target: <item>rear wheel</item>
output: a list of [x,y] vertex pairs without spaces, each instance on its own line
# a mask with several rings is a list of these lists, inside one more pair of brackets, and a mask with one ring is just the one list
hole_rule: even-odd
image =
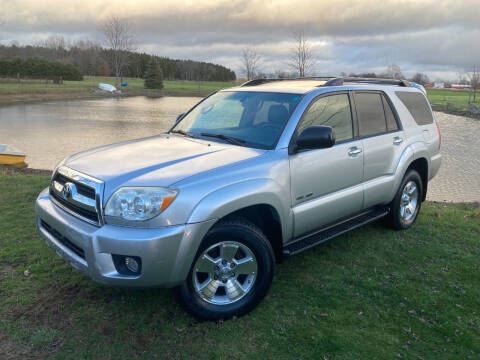
[[219,320],[242,315],[253,309],[267,293],[273,279],[274,263],[273,251],[268,240],[260,229],[253,224],[242,218],[218,223],[207,234],[196,256],[187,280],[177,290],[180,301],[187,311],[199,318],[205,320]]
[[414,170],[409,170],[404,177],[395,197],[391,204],[391,211],[389,216],[390,224],[392,227],[399,230],[406,229],[414,223],[419,213],[423,196],[423,184],[420,176],[418,172]]

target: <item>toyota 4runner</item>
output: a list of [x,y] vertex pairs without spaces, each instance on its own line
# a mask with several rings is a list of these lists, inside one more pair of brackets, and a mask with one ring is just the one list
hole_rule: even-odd
[[199,318],[214,320],[245,314],[258,304],[266,294],[272,282],[275,264],[281,260],[364,224],[386,216],[393,229],[405,229],[414,224],[426,195],[428,183],[441,167],[440,134],[424,92],[406,81],[386,79],[336,78],[304,78],[289,80],[253,80],[238,87],[220,91],[202,100],[189,111],[179,116],[174,126],[164,134],[91,149],[68,157],[55,168],[49,187],[41,192],[36,202],[36,223],[40,234],[53,249],[71,265],[100,283],[113,286],[149,287],[156,286],[175,288],[181,302],[186,309]]

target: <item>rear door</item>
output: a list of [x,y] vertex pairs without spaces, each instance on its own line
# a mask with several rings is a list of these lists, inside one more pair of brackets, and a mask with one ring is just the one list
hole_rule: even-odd
[[405,135],[399,124],[398,117],[395,112],[387,95],[379,91],[355,91],[354,96],[358,125],[358,133],[361,140],[364,152],[364,172],[363,176],[364,186],[364,203],[363,208],[367,209],[375,205],[385,203],[390,201],[389,197],[394,183],[394,173],[401,155],[406,145]]
[[360,140],[355,140],[350,97],[347,92],[324,95],[313,100],[303,115],[297,130],[298,135],[308,127],[314,125],[330,126],[335,130],[336,142],[332,148],[310,150],[290,155],[290,161],[291,187],[294,217],[294,237],[302,236],[330,223],[362,210],[363,200],[363,189],[362,185],[363,173],[363,161],[362,144]]

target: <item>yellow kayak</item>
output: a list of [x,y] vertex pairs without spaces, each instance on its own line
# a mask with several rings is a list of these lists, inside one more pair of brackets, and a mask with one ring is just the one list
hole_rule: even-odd
[[0,165],[9,165],[17,167],[26,167],[27,165],[25,161],[26,154],[15,148],[11,146],[4,144],[0,144]]

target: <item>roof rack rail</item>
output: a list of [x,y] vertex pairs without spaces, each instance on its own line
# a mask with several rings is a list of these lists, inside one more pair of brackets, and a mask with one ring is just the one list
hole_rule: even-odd
[[347,82],[351,83],[368,84],[390,85],[406,87],[412,87],[412,85],[409,81],[405,80],[381,78],[371,78],[349,77],[338,77],[328,81],[321,86],[340,86]]
[[336,77],[329,76],[323,77],[314,76],[310,77],[306,77],[286,78],[264,78],[251,80],[241,84],[241,87],[248,86],[255,86],[271,82],[285,81],[304,80],[314,80],[327,81],[336,79]]

